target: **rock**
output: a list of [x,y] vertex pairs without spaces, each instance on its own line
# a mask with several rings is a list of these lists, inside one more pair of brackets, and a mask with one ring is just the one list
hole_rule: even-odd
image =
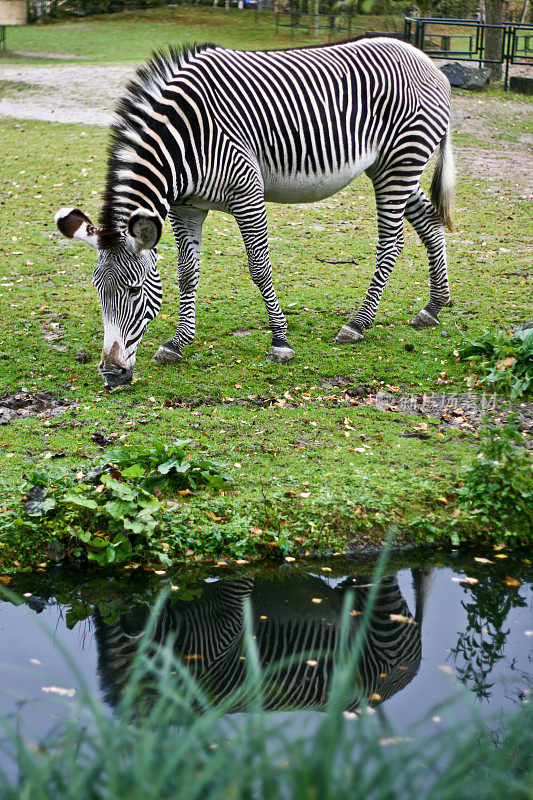
[[443,330],[441,333],[441,337],[446,338],[448,338],[449,334],[448,335],[447,331]]
[[452,86],[479,91],[487,87],[490,79],[490,70],[483,68],[473,67],[457,62],[450,62],[443,65],[440,69],[446,76]]
[[529,95],[533,94],[533,77],[529,76],[514,76],[510,78],[509,89],[513,91]]
[[88,352],[84,349],[81,349],[75,353],[74,357],[77,362],[82,363],[88,363],[90,360],[90,356]]

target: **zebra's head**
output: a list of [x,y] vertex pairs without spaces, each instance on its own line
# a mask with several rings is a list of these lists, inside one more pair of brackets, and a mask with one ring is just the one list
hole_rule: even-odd
[[161,234],[162,225],[159,217],[140,208],[131,215],[127,228],[116,237],[111,247],[105,248],[105,237],[82,212],[76,209],[62,209],[55,215],[56,223],[61,233],[68,238],[79,239],[97,250],[99,258],[93,274],[93,283],[97,290],[101,302],[104,331],[104,339],[99,371],[109,387],[131,382],[136,358],[136,351],[147,325],[160,311],[162,296],[161,282],[156,266],[156,246]]

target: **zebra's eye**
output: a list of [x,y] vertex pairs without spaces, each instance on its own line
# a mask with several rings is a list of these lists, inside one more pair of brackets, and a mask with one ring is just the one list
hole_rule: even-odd
[[141,284],[136,286],[128,286],[127,289],[128,292],[131,297],[136,297],[134,296],[138,295],[142,288]]

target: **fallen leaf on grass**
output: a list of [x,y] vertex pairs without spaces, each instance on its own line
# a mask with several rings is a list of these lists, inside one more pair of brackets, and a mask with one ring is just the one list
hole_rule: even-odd
[[504,580],[504,584],[511,587],[517,587],[521,586],[521,581],[515,578],[509,576]]
[[513,355],[501,361],[496,365],[496,369],[502,371],[508,367],[512,366],[516,359]]

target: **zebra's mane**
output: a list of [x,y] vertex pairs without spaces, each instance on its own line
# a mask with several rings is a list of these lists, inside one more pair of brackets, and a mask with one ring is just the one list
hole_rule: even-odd
[[126,160],[125,153],[132,152],[150,121],[150,113],[154,105],[159,99],[163,90],[173,78],[200,53],[209,49],[214,49],[217,45],[209,43],[179,46],[169,46],[167,50],[161,50],[153,53],[149,61],[138,68],[134,76],[126,86],[124,94],[115,106],[115,119],[111,127],[111,134],[108,150],[107,174],[103,201],[99,221],[103,249],[112,249],[116,246],[128,220],[120,213],[116,189],[118,171],[131,163]]

